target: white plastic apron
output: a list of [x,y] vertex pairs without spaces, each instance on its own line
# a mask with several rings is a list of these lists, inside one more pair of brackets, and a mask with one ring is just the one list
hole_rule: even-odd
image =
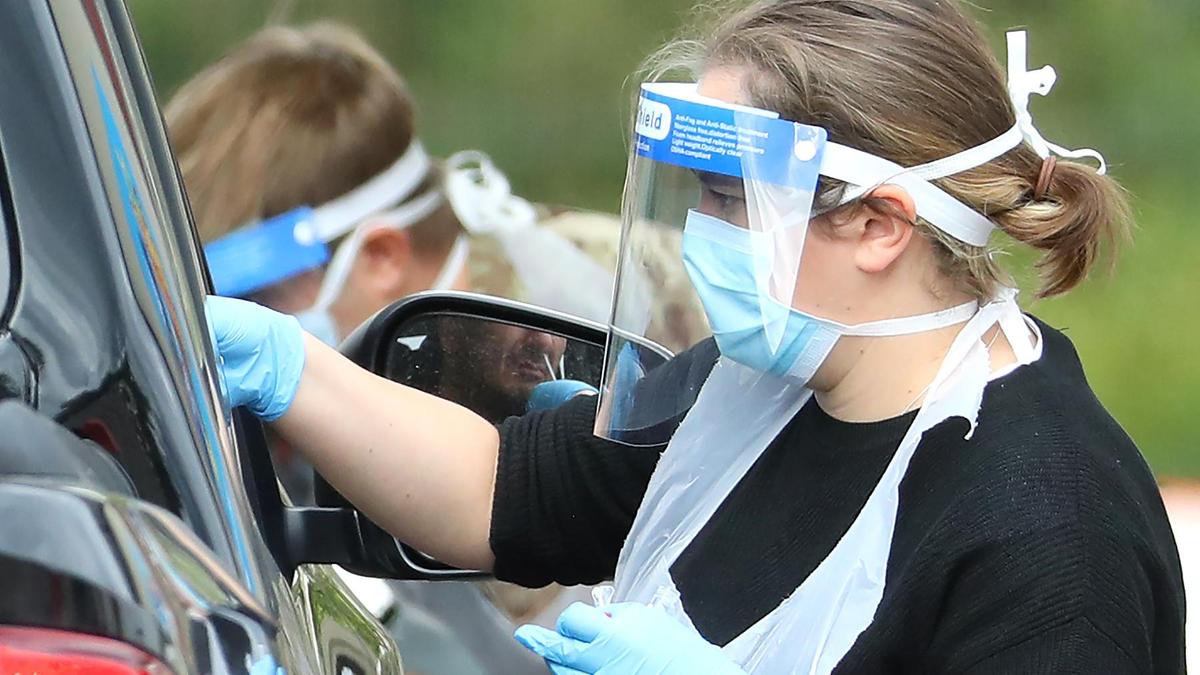
[[[898,510],[900,484],[924,431],[953,416],[967,419],[973,432],[985,387],[992,376],[988,351],[980,338],[998,323],[1016,355],[1017,365],[1029,364],[1040,356],[1041,340],[1029,341],[1036,328],[1023,317],[1015,301],[1016,291],[1007,288],[997,299],[983,306],[957,335],[929,389],[928,396],[880,480],[847,532],[806,580],[782,604],[724,647],[724,652],[749,673],[829,674],[872,621],[883,594],[889,553]],[[771,442],[809,399],[812,391],[720,359],[659,461],[617,563],[614,601],[657,604],[694,631],[669,572],[672,565]]]

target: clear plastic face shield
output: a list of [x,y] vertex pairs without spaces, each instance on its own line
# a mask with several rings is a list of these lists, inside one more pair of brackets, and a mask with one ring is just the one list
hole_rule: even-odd
[[[784,374],[793,367],[795,341],[787,335],[788,316],[793,303],[825,140],[824,129],[782,120],[769,111],[737,106],[699,96],[693,84],[657,83],[643,85],[636,121],[635,155],[628,176],[621,253],[596,434],[635,445],[661,443],[693,402],[706,374],[702,366],[689,377],[658,378],[642,363],[647,354],[637,339],[648,338],[678,352],[691,349],[698,361],[712,360],[714,340],[721,354]],[[675,284],[677,298],[657,292],[662,276],[681,276],[691,284]],[[681,334],[679,325],[697,327]]]

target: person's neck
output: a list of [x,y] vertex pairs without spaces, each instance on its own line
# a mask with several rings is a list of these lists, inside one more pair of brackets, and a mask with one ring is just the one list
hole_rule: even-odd
[[[818,402],[825,412],[837,419],[850,422],[871,422],[895,417],[917,407],[935,376],[950,346],[964,325],[960,323],[943,328],[904,335],[875,337],[859,336],[842,336],[810,383]],[[969,295],[946,288],[932,292],[923,285],[914,284],[905,288],[879,288],[865,295],[870,298],[862,308],[867,316],[914,317],[950,308],[969,301]]]
[[[849,422],[871,422],[893,418],[920,407],[928,394],[928,390],[954,340],[964,326],[959,324],[932,331],[902,336],[866,338],[843,337],[835,348],[834,365],[841,361],[840,375],[831,383],[821,388],[814,386],[814,393],[821,408],[833,418]],[[999,326],[992,326],[981,338],[989,351],[990,369],[994,374],[1016,362],[1016,355]]]
[[820,384],[814,383],[814,394],[823,410],[836,419],[851,422],[872,422],[896,417],[918,406],[928,386],[934,378],[950,346],[963,326],[959,324],[938,330],[908,335],[884,337],[842,337],[829,361],[842,372],[831,382]]

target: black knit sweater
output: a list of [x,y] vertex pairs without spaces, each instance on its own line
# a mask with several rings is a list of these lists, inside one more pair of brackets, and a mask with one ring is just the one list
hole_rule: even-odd
[[[952,418],[926,433],[904,479],[883,599],[872,622],[837,668],[839,673],[1184,673],[1184,604],[1179,557],[1156,485],[1137,448],[1091,393],[1074,348],[1062,334],[1043,325],[1043,358],[988,385],[974,436],[964,441],[966,421]],[[775,607],[809,575],[853,521],[912,420],[914,414],[867,425],[834,420],[811,400],[780,434],[671,569],[689,615],[707,640],[724,645]],[[554,411],[504,422],[491,535],[498,577],[531,586],[597,582],[610,576],[661,449],[636,449],[593,438],[594,401],[583,398]]]

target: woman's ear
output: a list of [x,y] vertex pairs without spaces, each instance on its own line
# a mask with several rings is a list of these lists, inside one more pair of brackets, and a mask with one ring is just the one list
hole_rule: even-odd
[[379,227],[366,231],[358,255],[357,266],[361,266],[363,273],[358,283],[370,287],[374,293],[382,297],[398,297],[413,272],[413,247],[410,233],[406,230],[401,230],[388,227]]
[[869,202],[863,213],[865,220],[855,254],[855,263],[862,272],[877,273],[887,270],[907,248],[914,232],[913,224],[916,220],[915,203],[909,193],[901,187],[888,184],[874,189],[868,196]]

